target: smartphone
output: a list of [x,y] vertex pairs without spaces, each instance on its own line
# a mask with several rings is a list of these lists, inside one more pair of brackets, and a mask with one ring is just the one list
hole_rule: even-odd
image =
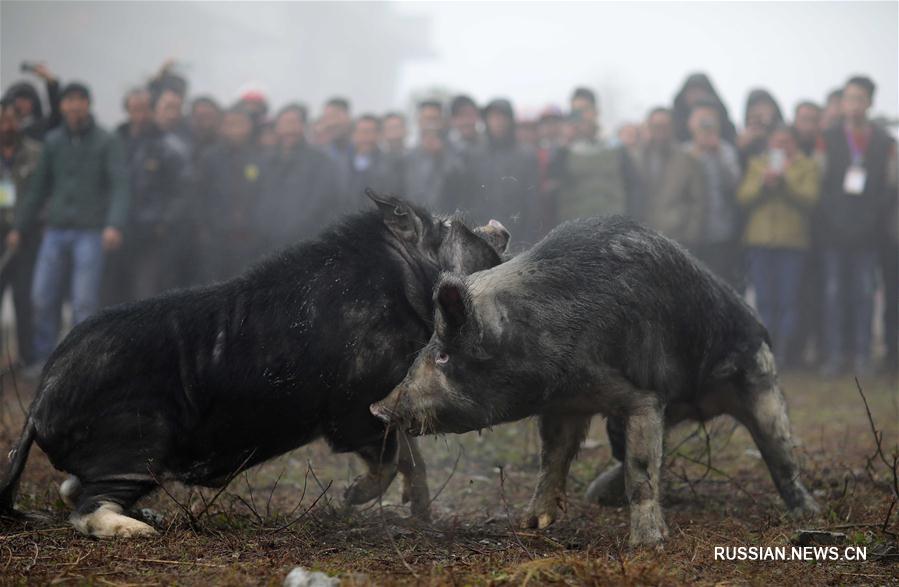
[[37,64],[32,62],[24,61],[20,65],[20,71],[23,73],[34,73],[37,68]]
[[784,171],[786,162],[786,155],[784,149],[772,149],[769,154],[769,169],[773,172],[779,174]]

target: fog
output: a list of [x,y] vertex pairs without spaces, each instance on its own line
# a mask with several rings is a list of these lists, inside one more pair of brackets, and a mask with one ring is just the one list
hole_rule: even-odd
[[46,61],[64,80],[81,79],[93,86],[98,117],[109,125],[121,119],[121,95],[130,87],[144,82],[168,56],[175,58],[191,82],[191,94],[210,93],[226,102],[236,99],[239,89],[251,83],[265,90],[275,106],[297,98],[316,109],[327,96],[340,93],[351,97],[356,111],[408,107],[412,96],[466,90],[481,101],[497,95],[509,95],[523,112],[535,112],[549,103],[563,105],[573,85],[584,84],[599,90],[606,127],[642,117],[650,106],[669,102],[687,74],[698,69],[711,75],[735,120],[741,120],[746,93],[755,86],[769,87],[787,113],[801,99],[823,100],[825,93],[856,72],[872,76],[879,85],[873,111],[895,117],[899,100],[899,3],[417,3],[27,2],[4,0],[0,5],[1,40],[0,81],[4,87],[21,77],[18,65],[24,60]]

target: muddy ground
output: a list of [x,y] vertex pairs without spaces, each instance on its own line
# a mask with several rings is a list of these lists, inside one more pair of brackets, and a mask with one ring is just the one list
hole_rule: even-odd
[[[664,505],[671,536],[662,550],[628,550],[626,509],[589,505],[580,498],[589,481],[611,461],[603,421],[598,417],[569,475],[569,503],[564,518],[546,531],[519,530],[515,523],[532,491],[538,466],[537,423],[526,421],[477,434],[423,439],[422,444],[429,472],[434,520],[428,526],[409,520],[408,508],[400,503],[399,482],[377,503],[351,510],[342,506],[342,491],[363,468],[353,455],[333,455],[322,442],[307,446],[236,477],[223,493],[172,485],[138,504],[155,511],[158,538],[102,541],[78,535],[66,522],[67,512],[56,492],[63,475],[53,469],[38,448],[33,451],[20,488],[18,508],[47,515],[44,523],[0,520],[0,583],[15,585],[278,585],[297,564],[340,577],[347,584],[517,585],[568,584],[702,585],[899,584],[899,504],[890,516],[892,471],[877,458],[867,466],[876,446],[863,402],[851,378],[831,381],[798,375],[783,377],[807,484],[815,493],[825,512],[821,519],[802,524],[789,520],[747,432],[724,417],[704,428],[686,424],[668,435]],[[866,546],[868,561],[715,561],[714,546],[789,546],[792,535],[804,527],[844,532],[846,545]],[[889,462],[899,442],[899,395],[896,383],[874,378],[862,381]],[[0,399],[0,447],[4,453],[14,445],[32,390],[18,378],[18,395],[7,374]]]

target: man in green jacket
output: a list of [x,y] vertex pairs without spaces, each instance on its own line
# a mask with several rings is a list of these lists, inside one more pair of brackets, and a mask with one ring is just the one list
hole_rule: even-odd
[[571,99],[571,111],[568,132],[572,135],[569,145],[558,150],[549,170],[558,222],[583,217],[629,213],[629,204],[624,171],[629,164],[629,158],[622,149],[612,148],[599,138],[599,111],[595,95],[588,88],[577,88]]
[[32,295],[34,315],[34,363],[38,368],[52,351],[58,339],[60,314],[64,293],[71,291],[74,324],[81,322],[97,309],[105,251],[117,249],[122,243],[121,227],[126,223],[129,201],[128,180],[122,147],[117,137],[96,125],[90,113],[90,91],[82,83],[70,83],[61,92],[61,106],[64,124],[47,135],[44,149],[32,182],[15,222],[15,228],[7,236],[7,246],[14,249],[34,230],[40,213],[45,210],[46,227],[36,264]]

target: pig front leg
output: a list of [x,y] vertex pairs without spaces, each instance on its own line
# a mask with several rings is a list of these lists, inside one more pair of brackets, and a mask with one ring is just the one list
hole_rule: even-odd
[[748,404],[737,417],[749,430],[768,468],[777,489],[790,511],[791,515],[798,518],[813,517],[820,513],[820,508],[814,499],[808,492],[800,480],[800,472],[792,451],[793,443],[784,399],[778,387],[774,385],[768,389],[754,393],[744,400]]
[[356,452],[365,463],[367,470],[365,474],[357,477],[344,493],[345,502],[350,505],[362,504],[372,500],[383,494],[389,486],[397,474],[397,434],[391,431],[385,441],[359,448]]
[[403,503],[410,502],[412,516],[426,522],[430,519],[430,498],[427,481],[426,467],[422,456],[417,446],[416,440],[401,432],[398,435],[398,470],[403,476],[403,486],[402,497]]
[[742,387],[735,388],[734,399],[731,403],[730,413],[748,428],[768,468],[777,489],[793,517],[809,517],[819,514],[820,508],[801,482],[799,468],[793,454],[793,441],[786,403],[778,384],[774,358],[767,344],[763,343],[757,351],[753,367],[748,369]]
[[545,414],[539,418],[539,429],[541,440],[541,466],[537,486],[521,525],[525,528],[546,528],[556,520],[560,506],[564,507],[566,496],[565,486],[570,465],[586,435],[592,416],[577,416],[554,414]]
[[628,500],[630,512],[630,546],[656,545],[668,535],[660,504],[660,473],[663,449],[664,427],[664,409],[659,399],[654,395],[645,395],[637,399],[631,406],[626,417],[625,492]]

